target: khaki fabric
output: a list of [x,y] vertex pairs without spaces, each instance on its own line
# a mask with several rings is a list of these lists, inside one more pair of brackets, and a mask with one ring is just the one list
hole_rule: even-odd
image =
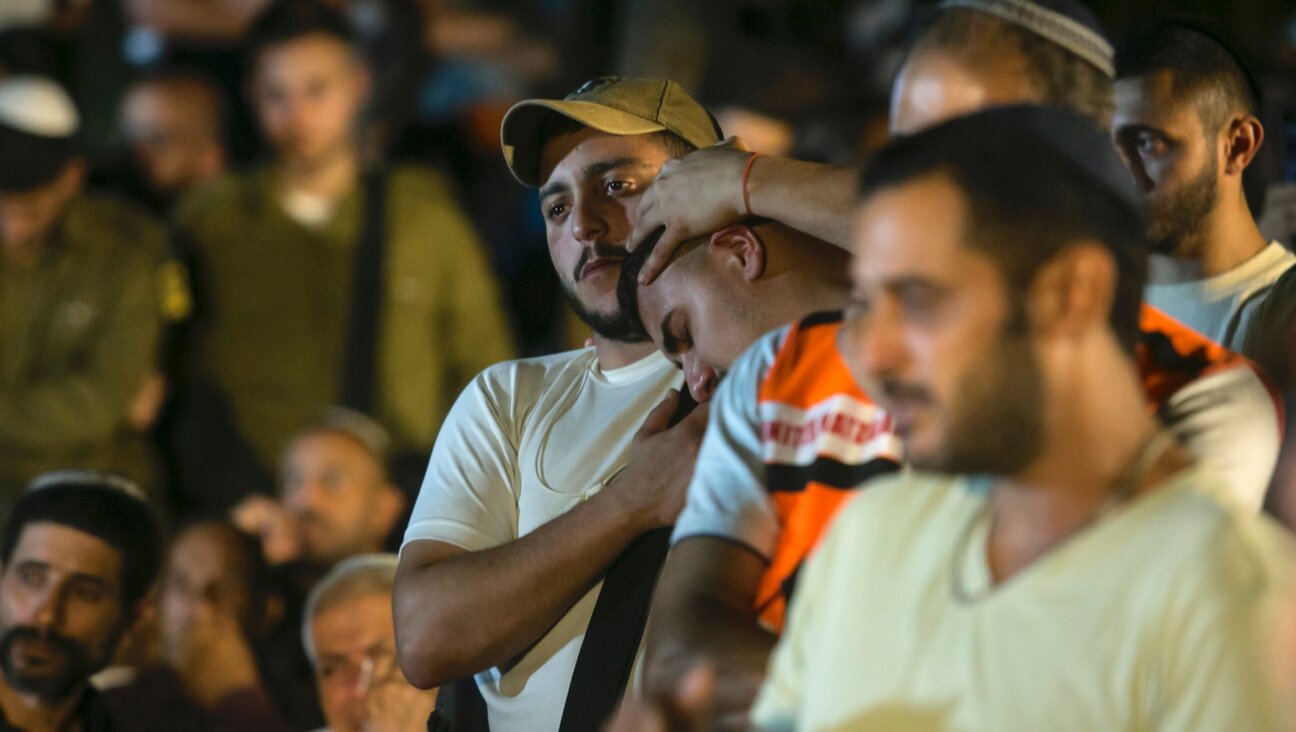
[[983,477],[959,479],[915,473],[880,479],[843,508],[799,578],[784,632],[752,715],[761,730],[917,732],[1090,731],[1177,732],[1289,730],[1279,722],[1291,708],[1290,675],[1279,671],[1278,625],[1292,613],[1294,565],[1291,537],[1273,521],[1231,502],[1224,484],[1206,468],[1184,470],[1157,489],[1115,507],[1000,584],[993,584],[987,558],[987,482]]
[[[193,258],[197,316],[194,345],[200,366],[227,397],[237,427],[267,468],[275,467],[289,438],[339,400],[352,285],[353,263],[363,224],[363,193],[360,186],[341,201],[331,221],[316,231],[289,219],[277,200],[270,169],[229,176],[182,207],[177,228]],[[378,418],[391,433],[396,451],[430,450],[438,428],[459,390],[479,371],[514,354],[498,292],[479,241],[444,179],[428,169],[396,168],[388,181],[386,277],[378,362]]]
[[37,472],[74,467],[113,470],[145,482],[151,477],[145,439],[125,425],[128,410],[155,363],[161,326],[159,276],[165,254],[163,228],[143,215],[111,201],[86,197],[71,201],[52,235],[42,260],[29,269],[0,259],[0,487],[0,510],[6,514],[16,492]]

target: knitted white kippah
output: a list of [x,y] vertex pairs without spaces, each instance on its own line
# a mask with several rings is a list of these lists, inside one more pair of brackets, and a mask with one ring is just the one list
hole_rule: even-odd
[[0,80],[0,124],[30,135],[49,138],[69,138],[75,135],[79,126],[79,116],[75,106],[68,94],[59,84],[46,78],[37,76],[15,76]]

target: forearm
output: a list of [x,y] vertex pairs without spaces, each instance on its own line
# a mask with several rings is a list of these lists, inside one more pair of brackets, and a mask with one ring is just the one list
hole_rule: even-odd
[[533,645],[595,584],[604,570],[633,539],[651,526],[608,488],[594,497],[521,538],[484,551],[462,553],[435,561],[401,562],[394,601],[402,669],[412,682],[424,689],[510,662]]
[[722,719],[745,715],[757,693],[777,637],[759,624],[753,601],[757,584],[766,566],[765,560],[754,552],[729,540],[710,537],[692,537],[685,539],[672,550],[662,574],[655,600],[646,649],[646,683],[650,694],[667,695],[675,693],[686,674],[703,661],[712,665],[717,679],[715,710]]
[[756,215],[774,220],[844,249],[851,248],[851,214],[857,198],[858,169],[762,155],[753,164],[746,183],[752,211]]

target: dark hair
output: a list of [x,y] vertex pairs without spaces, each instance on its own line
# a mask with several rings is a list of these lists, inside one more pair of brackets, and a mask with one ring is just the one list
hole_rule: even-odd
[[245,56],[249,69],[254,69],[262,53],[270,47],[315,34],[328,35],[352,47],[356,47],[356,35],[348,20],[341,12],[319,0],[275,0],[253,21],[244,38]]
[[158,573],[162,561],[163,541],[160,521],[154,510],[133,485],[121,478],[86,472],[70,471],[37,478],[32,487],[19,498],[4,528],[0,544],[0,560],[7,568],[25,527],[30,523],[45,522],[62,525],[92,535],[117,548],[121,554],[123,607],[128,608],[144,597]]
[[212,76],[204,70],[187,66],[162,66],[147,70],[130,84],[131,89],[149,85],[185,85],[201,89],[211,100],[216,116],[214,123],[217,140],[221,145],[226,145],[229,132],[231,111],[228,96],[223,86]]
[[1059,44],[1019,26],[984,12],[958,7],[937,11],[917,36],[911,52],[933,51],[960,61],[972,68],[985,67],[1001,61],[1007,48],[1015,49],[1024,59],[1029,80],[1040,94],[1040,102],[1071,110],[1087,118],[1104,129],[1110,126],[1114,105],[1114,83],[1110,76],[1093,64]]
[[[648,334],[639,313],[638,290],[638,277],[650,255],[655,249],[666,229],[662,227],[649,233],[634,251],[630,253],[622,260],[617,289],[618,305],[627,326],[644,339],[648,339]],[[742,219],[742,223],[749,227],[754,227],[772,222],[768,218],[753,216]],[[683,251],[682,247],[675,253],[676,257]]]
[[648,258],[655,249],[665,231],[664,227],[650,232],[634,251],[629,253],[622,261],[617,288],[617,298],[623,321],[633,333],[644,340],[648,339],[646,328],[639,314],[638,293],[638,277]]
[[[537,149],[542,149],[552,139],[578,133],[588,127],[581,122],[557,113],[545,115],[539,127]],[[648,134],[649,138],[664,149],[670,158],[680,157],[699,149],[674,133],[664,130]]]
[[1194,97],[1206,132],[1213,135],[1235,111],[1258,116],[1262,100],[1260,86],[1239,54],[1219,36],[1187,20],[1176,18],[1161,20],[1138,29],[1124,40],[1117,51],[1117,77],[1121,79],[1143,76],[1163,71],[1171,71],[1175,93],[1179,97]]
[[[1140,336],[1139,321],[1149,248],[1145,238],[1143,214],[1135,193],[1116,186],[1130,181],[1114,177],[1124,173],[1106,135],[1073,115],[1042,107],[1028,113],[1018,107],[993,110],[959,118],[897,141],[880,150],[863,171],[860,181],[860,197],[928,175],[944,174],[952,178],[967,199],[970,212],[966,244],[990,256],[996,263],[1013,298],[1020,302],[1041,267],[1070,243],[1083,239],[1094,239],[1108,247],[1117,264],[1117,282],[1111,310],[1111,327],[1121,343],[1131,352]],[[1021,126],[1002,123],[1005,116],[1037,114],[1072,148],[1066,152],[1056,143]],[[1086,157],[1103,158],[1093,167],[1079,161]]]
[[174,534],[173,549],[181,537],[192,531],[211,530],[219,534],[227,549],[239,564],[243,572],[240,578],[241,586],[246,593],[248,605],[245,616],[238,618],[245,632],[254,639],[265,630],[268,602],[274,591],[271,571],[264,557],[260,539],[244,532],[226,520],[199,519],[185,524]]

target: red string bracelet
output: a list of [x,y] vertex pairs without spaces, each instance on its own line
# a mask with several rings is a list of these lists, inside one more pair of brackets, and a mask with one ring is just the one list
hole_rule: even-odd
[[749,176],[754,162],[763,153],[757,152],[752,152],[743,171],[741,181],[741,189],[745,210],[748,217],[754,216],[750,203],[750,197],[748,185]]

